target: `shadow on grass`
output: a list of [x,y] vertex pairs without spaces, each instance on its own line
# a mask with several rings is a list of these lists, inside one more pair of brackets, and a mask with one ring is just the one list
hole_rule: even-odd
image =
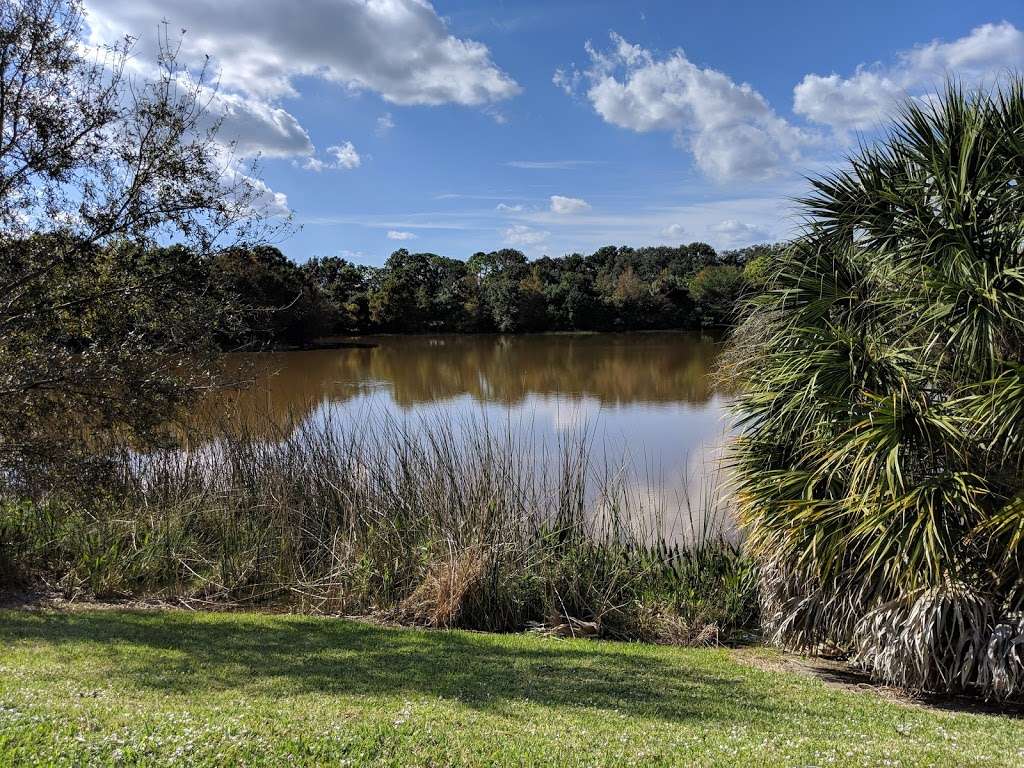
[[857,669],[842,661],[820,658],[811,660],[803,665],[809,673],[828,684],[852,690],[863,690],[890,695],[895,699],[908,702],[936,710],[987,715],[999,715],[1018,720],[1024,720],[1024,702],[991,700],[964,695],[921,692],[914,694],[882,686],[873,681],[868,673]]
[[704,721],[726,727],[733,723],[771,725],[795,714],[827,721],[835,717],[825,696],[810,701],[774,690],[772,680],[786,679],[736,667],[724,657],[702,651],[700,665],[690,664],[686,653],[662,655],[619,644],[554,641],[524,641],[520,638],[452,632],[401,630],[348,621],[297,617],[197,616],[182,612],[119,612],[63,613],[8,611],[0,615],[0,647],[22,642],[54,645],[53,655],[82,683],[89,658],[105,663],[91,673],[105,681],[171,694],[195,696],[236,689],[241,693],[274,697],[311,693],[332,696],[434,696],[501,714],[504,703],[525,701],[552,707],[605,710],[667,722]]

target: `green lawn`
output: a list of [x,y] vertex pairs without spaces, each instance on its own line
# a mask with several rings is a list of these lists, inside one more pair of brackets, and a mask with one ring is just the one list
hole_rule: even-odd
[[73,613],[0,611],[0,765],[500,765],[795,765],[1018,766],[1024,763],[1024,721],[1004,717],[941,712],[900,705],[873,695],[836,690],[808,677],[767,671],[738,663],[728,650],[699,650],[536,637],[390,629],[342,620],[273,615],[95,611]]

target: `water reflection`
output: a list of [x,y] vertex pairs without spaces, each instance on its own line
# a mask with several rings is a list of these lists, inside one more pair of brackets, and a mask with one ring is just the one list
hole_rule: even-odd
[[210,396],[193,415],[192,433],[226,417],[264,439],[281,439],[301,424],[331,423],[344,427],[381,415],[406,421],[437,417],[457,421],[481,418],[529,430],[538,444],[550,446],[569,430],[587,429],[599,453],[628,466],[633,475],[632,490],[647,508],[658,506],[670,515],[683,511],[687,491],[699,506],[692,480],[706,475],[706,465],[722,442],[724,397],[714,391],[709,376],[721,346],[715,338],[685,333],[383,337],[363,339],[367,347],[236,356],[225,361],[229,371],[250,385]]
[[220,394],[206,403],[206,408],[229,409],[239,415],[256,411],[269,414],[278,426],[306,417],[324,402],[342,403],[386,387],[393,404],[405,410],[466,395],[480,403],[496,403],[511,408],[521,407],[531,395],[595,401],[602,406],[669,404],[707,405],[713,395],[708,376],[721,346],[711,337],[680,333],[653,333],[645,334],[588,334],[584,335],[387,337],[360,340],[370,347],[231,356],[227,366],[241,380],[251,380],[254,385]]

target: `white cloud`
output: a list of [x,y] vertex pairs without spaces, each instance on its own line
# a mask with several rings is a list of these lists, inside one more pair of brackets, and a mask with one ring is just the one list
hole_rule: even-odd
[[545,170],[566,170],[586,166],[601,164],[601,161],[587,160],[566,160],[544,161],[528,161],[519,160],[506,162],[505,166],[522,169]]
[[506,115],[499,110],[493,107],[485,107],[484,112],[498,125],[506,125],[509,121]]
[[308,134],[295,117],[285,110],[262,101],[236,94],[206,90],[203,95],[208,105],[207,117],[221,120],[218,138],[223,141],[234,143],[237,156],[249,157],[259,154],[264,157],[277,158],[310,155],[313,151],[313,145]]
[[388,133],[395,127],[395,123],[390,112],[377,118],[375,132],[380,136],[386,135]]
[[1024,32],[1007,22],[986,24],[974,29],[967,35],[951,42],[933,41],[898,54],[896,62],[888,67],[878,64],[858,67],[852,76],[807,74],[794,89],[794,111],[813,121],[830,126],[841,134],[851,130],[869,129],[879,124],[897,103],[909,97],[922,97],[940,87],[947,76],[955,77],[969,87],[992,83],[1007,71],[1024,66]]
[[302,165],[303,169],[319,173],[325,170],[352,170],[361,166],[362,158],[351,141],[347,141],[342,144],[328,147],[326,151],[334,159],[330,161],[325,161],[312,155],[308,157]]
[[585,79],[588,85],[586,96],[596,111],[606,122],[638,132],[665,131],[673,133],[678,144],[692,152],[699,168],[711,178],[722,181],[765,179],[799,159],[801,148],[815,139],[777,115],[762,95],[747,84],[737,84],[722,72],[697,66],[679,49],[663,60],[656,60],[650,52],[612,32],[612,50],[603,53],[587,43],[591,65],[580,78],[556,74],[556,84],[566,87]]
[[170,6],[163,0],[87,0],[88,21],[94,42],[112,42],[127,34],[136,36],[143,47],[155,45],[155,32],[165,17],[174,29],[189,29],[182,43],[183,57],[197,62],[209,53],[221,70],[221,81],[227,88],[268,98],[297,95],[293,81],[302,76],[317,77],[348,87],[375,91],[394,104],[445,104],[482,105],[515,96],[521,87],[493,63],[487,46],[454,36],[432,6],[424,0],[305,0],[300,5],[288,0],[263,0],[257,4],[246,0],[179,0]]
[[667,226],[663,229],[661,231],[662,236],[677,239],[682,238],[686,232],[686,229],[680,224],[674,223]]
[[[192,73],[183,69],[174,73],[175,85],[181,93],[194,96],[197,110],[196,129],[199,133],[214,131],[212,149],[216,154],[228,184],[238,182],[249,186],[254,196],[252,206],[266,216],[285,216],[291,214],[286,195],[273,190],[262,180],[251,176],[254,166],[248,161],[258,156],[264,159],[305,158],[308,166],[318,164],[313,155],[315,149],[305,128],[286,110],[258,98],[212,87],[207,80],[197,80]],[[143,54],[127,58],[126,67],[138,88],[151,81],[158,75],[156,59],[147,60]],[[103,56],[103,46],[83,46],[88,55]]]
[[251,209],[264,216],[271,217],[286,217],[292,214],[287,197],[284,193],[274,191],[261,179],[253,177],[239,169],[238,163],[226,167],[227,180],[229,184],[236,183],[241,183],[247,186],[252,195],[249,202]]
[[739,247],[770,240],[770,234],[762,228],[743,223],[736,219],[726,219],[711,227],[711,231],[718,236],[719,242],[728,247]]
[[553,194],[550,198],[550,211],[557,214],[573,214],[589,210],[592,206],[583,199],[562,196]]
[[292,214],[286,194],[271,189],[266,182],[253,174],[257,164],[248,162],[238,154],[238,150],[220,142],[214,142],[209,147],[212,158],[221,173],[221,181],[228,192],[227,199],[238,210],[246,209],[267,217],[284,217]]
[[[180,40],[179,62],[196,65],[210,55],[219,88],[205,90],[209,122],[221,120],[218,140],[235,145],[234,157],[291,158],[313,172],[330,168],[353,169],[362,161],[350,143],[326,150],[336,158],[332,163],[316,157],[310,137],[296,118],[276,103],[282,97],[299,95],[293,82],[300,77],[320,78],[351,90],[371,90],[394,104],[446,104],[479,105],[485,107],[520,92],[518,84],[491,61],[489,50],[483,44],[455,37],[427,0],[307,0],[299,4],[285,0],[263,0],[255,4],[244,0],[178,0],[170,7],[162,0],[85,0],[91,44],[98,46],[131,37],[137,40],[129,65],[145,79],[153,74],[147,68],[158,59],[158,33],[165,18],[171,30],[186,29]],[[389,113],[378,119],[378,132],[385,132],[395,125]]]
[[504,238],[506,242],[512,245],[524,247],[539,245],[548,239],[550,232],[537,230],[524,225],[515,225],[503,231]]
[[407,231],[389,230],[386,235],[389,240],[406,241],[416,239],[417,236],[413,233]]
[[552,83],[563,91],[568,95],[572,96],[576,94],[582,79],[582,75],[574,63],[568,70],[560,68],[556,69],[552,78]]
[[346,141],[344,144],[328,147],[327,152],[335,158],[336,166],[343,169],[350,170],[361,166],[361,158],[351,141]]
[[516,204],[512,205],[504,203],[500,203],[496,206],[495,210],[506,213],[521,212],[523,211],[523,206],[520,204]]

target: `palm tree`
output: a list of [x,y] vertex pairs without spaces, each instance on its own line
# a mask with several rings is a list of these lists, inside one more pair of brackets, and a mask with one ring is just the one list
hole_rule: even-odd
[[799,203],[808,221],[800,238],[774,261],[768,287],[749,302],[733,341],[726,369],[743,385],[735,407],[741,432],[733,451],[742,521],[762,565],[765,626],[777,642],[806,649],[837,648],[882,681],[918,690],[972,690],[1002,697],[1024,697],[1024,187],[1024,80],[1014,77],[1008,85],[986,93],[968,93],[953,83],[931,100],[907,102],[881,140],[854,153],[845,169],[811,180],[812,192]]

